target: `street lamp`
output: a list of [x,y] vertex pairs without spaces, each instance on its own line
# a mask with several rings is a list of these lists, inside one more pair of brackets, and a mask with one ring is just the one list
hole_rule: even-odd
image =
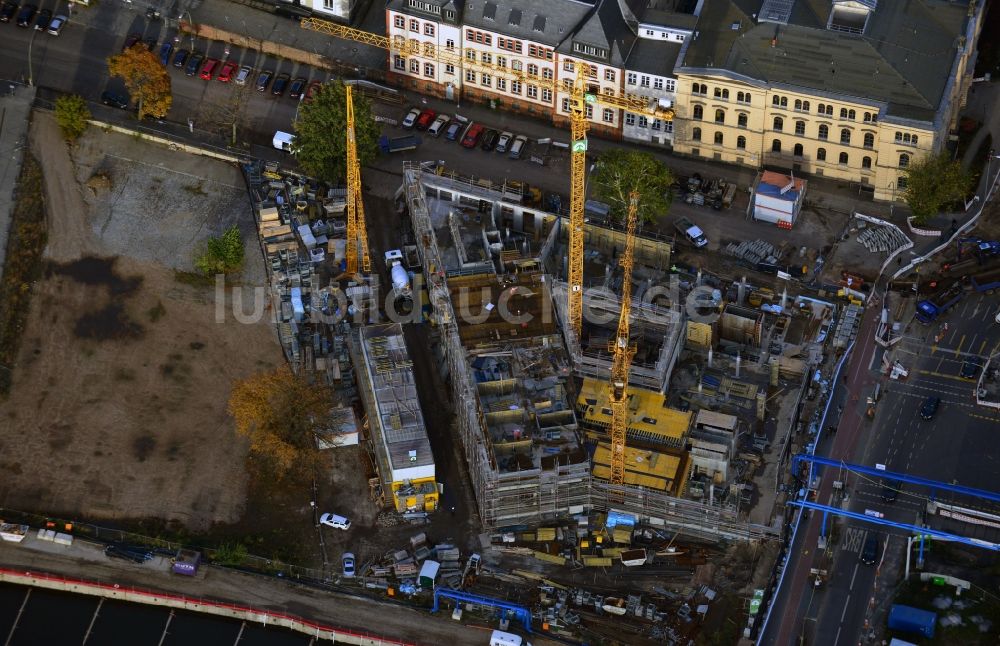
[[887,186],[887,189],[891,191],[890,210],[890,217],[892,217],[893,213],[895,198],[895,182],[890,181]]

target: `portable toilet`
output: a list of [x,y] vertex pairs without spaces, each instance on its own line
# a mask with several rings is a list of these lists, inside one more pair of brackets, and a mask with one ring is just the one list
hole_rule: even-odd
[[421,588],[428,590],[433,590],[435,586],[435,582],[440,568],[440,563],[432,560],[426,560],[422,566],[419,575],[418,582]]

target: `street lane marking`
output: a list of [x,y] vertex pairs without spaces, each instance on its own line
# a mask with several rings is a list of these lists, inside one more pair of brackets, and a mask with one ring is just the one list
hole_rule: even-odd
[[844,607],[842,613],[840,620],[841,625],[842,624],[846,615],[847,610],[850,605],[850,594],[848,594],[847,599],[845,599]]
[[918,370],[919,375],[920,374],[941,378],[960,381],[966,383],[972,384],[973,382],[956,375],[947,374],[936,371],[924,370]]
[[983,351],[984,352],[988,342],[987,340],[983,340],[982,344],[978,353],[979,355],[983,355]]
[[849,587],[849,591],[852,591],[855,583],[855,581],[859,567],[859,564],[856,564],[853,572]]
[[967,335],[963,334],[955,350],[955,356],[958,356],[960,354],[962,346],[964,343],[966,336]]
[[973,413],[969,413],[968,416],[971,417],[991,422],[996,423],[1000,423],[1000,417],[990,417]]

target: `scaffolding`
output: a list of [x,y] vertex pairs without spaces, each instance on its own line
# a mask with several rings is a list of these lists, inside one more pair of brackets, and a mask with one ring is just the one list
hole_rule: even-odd
[[[439,329],[444,365],[442,370],[450,384],[458,431],[483,525],[488,529],[500,529],[517,525],[536,524],[580,514],[614,510],[633,515],[645,522],[710,540],[755,540],[779,537],[779,529],[749,523],[738,516],[737,511],[709,503],[681,498],[658,491],[625,485],[612,485],[592,476],[590,461],[582,449],[542,455],[537,461],[513,461],[502,471],[496,457],[495,444],[481,400],[479,389],[450,296],[448,282],[427,202],[428,190],[433,194],[439,190],[432,184],[442,179],[423,170],[419,163],[406,163],[404,167],[404,185],[400,196],[406,200],[417,241],[422,247],[422,258],[434,320]],[[676,359],[676,348],[680,341],[680,324],[672,325],[664,346],[671,351],[664,359],[669,370]],[[495,352],[515,352],[509,342],[490,349]],[[573,353],[575,335],[569,331],[563,337]],[[657,379],[656,390],[662,390],[665,382]],[[498,379],[499,384],[490,387],[503,388],[503,379]],[[433,186],[425,190],[424,181]],[[549,342],[542,337],[541,346]]]

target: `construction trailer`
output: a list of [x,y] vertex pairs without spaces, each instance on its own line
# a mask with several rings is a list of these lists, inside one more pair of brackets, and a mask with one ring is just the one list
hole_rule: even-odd
[[807,184],[805,180],[781,173],[770,171],[763,171],[758,176],[753,188],[753,197],[750,204],[753,219],[759,221],[775,224],[784,228],[791,228],[799,216],[804,200]]
[[[551,293],[542,298],[531,286],[551,287],[551,276],[536,273],[554,250],[561,218],[504,200],[502,194],[469,182],[463,185],[457,178],[442,178],[417,163],[406,163],[400,196],[409,210],[416,240],[422,245],[423,268],[441,355],[441,371],[450,384],[458,431],[482,522],[489,529],[540,523],[569,516],[613,510],[636,520],[709,540],[752,540],[777,537],[778,529],[749,523],[734,507],[682,497],[675,486],[660,489],[627,482],[618,486],[594,475],[565,386],[575,367],[566,357],[576,352],[564,326],[548,321],[518,323],[461,315],[462,303],[455,299],[463,280],[475,285],[490,282],[521,294],[522,314],[543,318],[555,299],[557,307],[566,297]],[[476,207],[457,237],[451,230],[449,214],[458,205]],[[672,312],[676,318],[668,318],[667,346],[679,347],[684,327],[678,312]],[[505,217],[508,224],[518,219],[529,231],[497,226]],[[494,230],[500,231],[499,248],[487,245]],[[668,380],[656,374],[654,390],[660,391]],[[516,255],[517,263],[504,259],[504,250]],[[687,467],[679,470],[678,480],[687,477]]]

